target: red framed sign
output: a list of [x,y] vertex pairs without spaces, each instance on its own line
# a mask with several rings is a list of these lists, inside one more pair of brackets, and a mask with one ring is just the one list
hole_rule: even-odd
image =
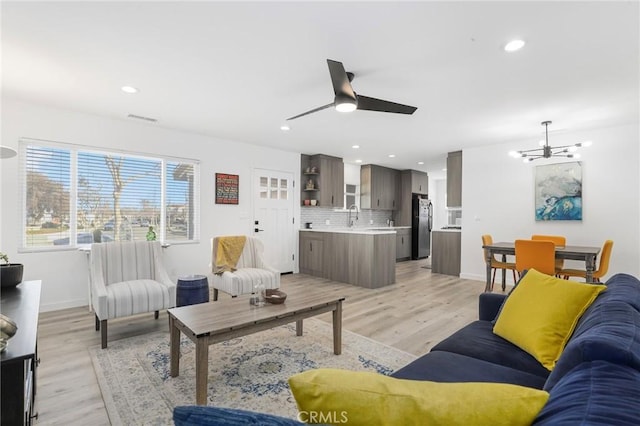
[[215,173],[215,183],[216,187],[215,204],[225,204],[236,205],[238,204],[239,190],[239,175],[228,174],[224,173]]

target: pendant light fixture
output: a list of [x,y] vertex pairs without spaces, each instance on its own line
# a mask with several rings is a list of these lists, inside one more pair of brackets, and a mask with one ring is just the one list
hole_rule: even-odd
[[531,149],[528,150],[512,151],[508,154],[515,158],[522,158],[525,163],[533,161],[540,158],[562,157],[571,158],[580,158],[580,154],[576,154],[575,151],[582,147],[586,147],[591,145],[591,141],[587,141],[570,145],[566,145],[554,147],[549,145],[548,136],[548,125],[552,123],[551,121],[544,121],[541,123],[545,128],[545,140],[540,142],[541,148]]

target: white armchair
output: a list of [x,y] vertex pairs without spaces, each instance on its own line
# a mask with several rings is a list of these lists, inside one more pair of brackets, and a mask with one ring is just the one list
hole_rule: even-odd
[[[264,249],[262,242],[258,238],[252,237],[247,237],[243,250],[237,263],[237,270],[233,272],[226,271],[219,275],[214,273],[212,282],[213,294],[213,300],[217,301],[219,289],[229,294],[233,297],[243,294],[249,294],[253,292],[254,286],[260,279],[266,289],[276,289],[280,287],[280,272],[266,264],[262,256]],[[215,272],[215,262],[217,254],[218,242],[218,237],[211,239],[212,259],[211,265],[212,272]]]
[[92,244],[91,249],[91,279],[92,301],[95,310],[96,330],[101,330],[101,340],[103,349],[107,347],[107,320],[122,317],[148,312],[154,312],[157,320],[160,310],[174,307],[176,302],[176,284],[171,281],[162,263],[162,249],[160,243],[156,241],[137,241],[133,242],[116,242]]

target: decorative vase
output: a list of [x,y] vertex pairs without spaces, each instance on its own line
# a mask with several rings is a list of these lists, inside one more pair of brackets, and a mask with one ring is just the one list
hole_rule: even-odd
[[14,287],[22,282],[23,272],[23,264],[10,263],[6,264],[0,264],[0,284],[2,288]]

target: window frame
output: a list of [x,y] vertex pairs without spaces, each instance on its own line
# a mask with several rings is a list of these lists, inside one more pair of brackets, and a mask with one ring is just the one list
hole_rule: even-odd
[[[78,233],[83,231],[77,229],[78,217],[78,153],[87,152],[91,154],[119,156],[130,158],[138,158],[144,160],[158,161],[160,165],[160,205],[159,209],[160,221],[157,232],[158,240],[164,245],[200,244],[200,161],[196,159],[107,148],[96,146],[75,144],[27,137],[20,137],[19,142],[19,182],[21,190],[21,197],[20,242],[18,246],[18,253],[65,251],[71,250],[86,249],[90,244],[77,243]],[[69,245],[27,246],[27,173],[28,169],[27,160],[27,149],[30,145],[54,149],[67,150],[70,156],[69,173]],[[167,163],[185,163],[193,166],[193,191],[192,195],[193,213],[193,240],[166,240],[167,188]]]

